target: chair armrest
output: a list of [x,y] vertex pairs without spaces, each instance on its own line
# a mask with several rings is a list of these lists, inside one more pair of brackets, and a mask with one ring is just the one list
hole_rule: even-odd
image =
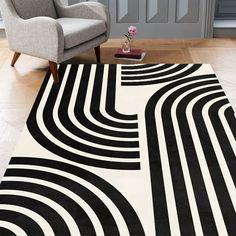
[[104,5],[98,2],[83,2],[68,6],[63,5],[60,0],[54,0],[55,5],[58,16],[59,17],[72,18],[76,18],[93,19],[104,20],[106,24],[107,30],[106,34],[108,38],[109,37],[110,31],[110,14],[107,6]]
[[24,20],[20,18],[13,20],[11,26],[6,28],[10,49],[19,52],[27,54],[33,56],[56,62],[60,62],[63,57],[64,47],[64,36],[62,27],[56,20],[49,17],[37,17]]

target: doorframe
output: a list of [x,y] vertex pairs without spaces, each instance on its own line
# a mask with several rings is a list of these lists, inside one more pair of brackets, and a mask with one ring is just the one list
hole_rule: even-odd
[[216,1],[214,0],[204,0],[204,12],[205,18],[203,22],[204,25],[203,26],[202,38],[212,38],[213,36],[213,29],[215,13],[215,7]]

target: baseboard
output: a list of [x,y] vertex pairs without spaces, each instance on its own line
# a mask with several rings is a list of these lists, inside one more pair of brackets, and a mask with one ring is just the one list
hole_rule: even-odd
[[218,29],[214,29],[213,33],[213,37],[216,38],[227,38],[236,37],[236,28],[216,28]]
[[213,36],[217,38],[234,37],[236,37],[236,20],[218,20],[214,21],[214,27]]

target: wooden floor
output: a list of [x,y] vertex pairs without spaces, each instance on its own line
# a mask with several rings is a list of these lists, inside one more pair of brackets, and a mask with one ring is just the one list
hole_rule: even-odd
[[[0,39],[0,179],[3,174],[5,169],[14,150],[14,147],[19,137],[41,84],[48,69],[48,65],[46,61],[39,59],[23,55],[20,57],[14,68],[10,67],[10,62],[13,54],[9,51],[7,43],[5,39]],[[144,63],[208,63],[212,65],[223,87],[235,110],[236,110],[236,39],[208,39],[206,40],[136,40],[134,46],[142,48],[148,53],[143,62]],[[113,55],[117,47],[120,47],[120,40],[113,39],[103,45],[101,53],[102,63],[123,63],[123,61],[113,59]],[[67,62],[71,63],[96,63],[93,49],[85,54],[83,54]]]

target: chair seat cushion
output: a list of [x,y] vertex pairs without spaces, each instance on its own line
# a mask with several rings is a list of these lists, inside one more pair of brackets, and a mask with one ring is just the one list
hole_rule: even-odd
[[75,18],[59,18],[57,19],[56,19],[61,25],[63,29],[64,33],[64,48],[67,49],[74,47],[92,39],[96,38],[96,37],[105,33],[106,31],[106,25],[104,20],[89,19]]

